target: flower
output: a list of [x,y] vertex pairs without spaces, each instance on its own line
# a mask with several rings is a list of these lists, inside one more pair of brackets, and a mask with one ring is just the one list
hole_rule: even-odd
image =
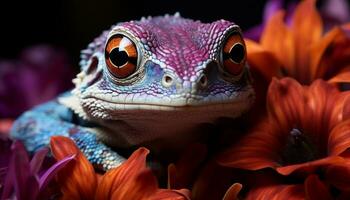
[[[22,143],[18,141],[14,141],[11,147],[11,152],[5,151],[4,153],[8,156],[10,156],[9,162],[5,162],[9,165],[5,167],[0,166],[0,173],[7,174],[0,176],[0,185],[4,187],[0,187],[0,199],[7,199],[11,198],[15,196],[17,200],[22,200],[26,199],[30,200],[41,199],[47,199],[53,194],[48,193],[48,185],[53,179],[57,172],[66,166],[74,157],[74,156],[67,157],[56,163],[47,169],[41,169],[46,155],[48,153],[48,149],[44,148],[36,152],[32,159],[30,161],[27,153]],[[43,170],[41,174],[39,170]]]
[[[310,200],[317,199],[332,199],[332,198],[325,185],[316,175],[311,175],[307,177],[304,184],[275,184],[277,183],[271,184],[261,185],[260,187],[256,187],[250,190],[247,195],[245,199],[248,200],[267,200],[274,199],[278,200],[291,199],[301,199],[299,200],[308,199],[312,199]],[[269,178],[268,176],[263,178]]]
[[[334,26],[348,22],[350,19],[350,7],[349,3],[345,0],[324,0],[321,6],[320,13],[324,23],[325,30],[327,31],[334,27]],[[265,5],[262,19],[263,19],[262,23],[249,29],[244,32],[245,37],[251,39],[255,41],[259,40],[266,24],[273,15],[284,7],[283,5],[287,3],[286,16],[285,18],[286,24],[290,25],[292,18],[291,14],[295,11],[296,3],[292,1],[278,0],[268,0]]]
[[140,148],[133,153],[121,166],[108,171],[102,176],[96,173],[91,165],[72,140],[68,138],[60,136],[53,136],[50,143],[53,155],[58,161],[68,156],[75,155],[75,162],[71,163],[69,167],[63,170],[59,173],[58,180],[62,194],[62,199],[122,199],[124,200],[131,199],[135,200],[140,199],[189,199],[189,191],[185,189],[180,190],[160,189],[159,190],[157,181],[150,169],[146,168],[146,157],[149,152],[146,148]]
[[13,118],[18,116],[24,111],[29,109],[34,106],[52,99],[62,92],[66,90],[72,86],[71,81],[73,77],[73,71],[64,52],[62,50],[46,45],[37,45],[24,50],[21,54],[19,59],[15,61],[4,60],[0,60],[0,118]]
[[0,138],[3,138],[1,137],[6,138],[8,136],[13,123],[13,120],[11,119],[0,119]]
[[326,31],[333,27],[334,24],[341,24],[350,21],[350,6],[348,1],[342,0],[327,0],[329,1],[325,1],[325,2],[321,8],[321,10],[322,16],[325,22]]
[[251,66],[253,73],[260,74],[268,83],[274,77],[290,76],[304,84],[311,84],[312,81],[320,78],[334,82],[349,82],[350,78],[350,41],[348,24],[343,26],[337,26],[323,35],[323,23],[321,18],[315,7],[315,0],[305,0],[298,4],[293,14],[289,25],[284,22],[285,11],[281,10],[272,15],[266,24],[259,43],[257,43],[252,40],[246,39],[248,57],[248,61]]
[[193,143],[186,148],[180,156],[176,163],[168,165],[168,187],[174,189],[187,188],[191,188],[192,198],[193,200],[212,199],[217,199],[230,200],[237,199],[238,194],[242,187],[242,185],[238,183],[232,184],[232,172],[228,169],[218,165],[215,161],[208,156],[208,149],[206,145],[198,143]]
[[[218,161],[224,166],[249,170],[258,170],[267,168],[271,168],[283,176],[296,175],[304,177],[322,171],[323,176],[328,177],[334,177],[326,181],[341,191],[344,185],[341,181],[345,175],[350,174],[350,166],[348,161],[347,150],[350,146],[350,92],[341,92],[333,86],[322,80],[316,80],[309,86],[302,86],[296,80],[289,78],[284,78],[280,80],[274,79],[270,85],[268,90],[267,103],[267,117],[263,119],[253,128],[241,140],[219,156]],[[339,174],[339,168],[345,173]],[[347,182],[347,188],[349,188],[349,182]]]

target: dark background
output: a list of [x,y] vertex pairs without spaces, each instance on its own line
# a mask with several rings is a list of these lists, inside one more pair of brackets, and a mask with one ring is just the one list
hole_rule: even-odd
[[79,61],[79,53],[91,40],[113,24],[117,22],[139,19],[143,16],[153,15],[163,15],[167,13],[172,14],[179,11],[183,17],[201,20],[205,22],[210,22],[221,18],[233,21],[240,25],[243,30],[261,23],[263,9],[266,1],[262,0],[227,1],[219,0],[202,1],[194,0],[149,0],[145,1],[115,0],[94,1],[88,0],[72,0],[58,1],[49,0],[45,1],[13,1],[0,4],[0,59],[15,59],[21,50],[25,47],[37,44],[46,43],[61,47],[66,50],[71,60],[72,64],[77,65]]

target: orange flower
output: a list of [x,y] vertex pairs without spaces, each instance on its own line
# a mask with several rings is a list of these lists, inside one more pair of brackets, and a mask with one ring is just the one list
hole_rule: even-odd
[[320,78],[334,82],[350,82],[350,41],[349,32],[350,23],[340,27],[336,27],[327,33],[323,35],[323,26],[321,18],[315,7],[315,0],[306,0],[299,3],[292,17],[291,25],[289,27],[284,21],[285,12],[281,10],[273,15],[268,22],[263,32],[259,43],[246,39],[248,55],[248,61],[251,65],[252,71],[263,76],[268,82],[274,77],[290,76],[304,84],[309,84],[314,80]]
[[309,86],[303,86],[293,79],[289,78],[284,78],[280,80],[273,79],[268,90],[267,105],[268,116],[263,120],[236,144],[220,156],[218,160],[221,164],[225,166],[250,170],[257,170],[265,168],[272,168],[282,175],[286,175],[296,174],[304,176],[316,172],[321,169],[325,169],[326,173],[326,177],[333,177],[333,181],[329,179],[327,180],[336,187],[341,188],[343,178],[333,167],[341,168],[343,172],[343,176],[348,175],[350,179],[350,166],[348,162],[347,150],[350,146],[350,92],[340,92],[333,86],[321,80],[317,80]]
[[247,195],[246,200],[268,200],[272,199],[277,200],[293,199],[297,200],[298,199],[302,200],[307,199],[314,200],[328,200],[332,199],[331,195],[328,191],[324,183],[315,175],[311,175],[307,177],[304,184],[296,184],[292,185],[282,184],[278,184],[264,185],[260,187],[253,188]]
[[168,167],[168,187],[173,189],[186,188],[191,188],[192,198],[190,199],[197,200],[213,199],[232,200],[237,199],[239,193],[243,185],[236,183],[232,184],[232,177],[235,177],[231,170],[218,165],[215,160],[208,157],[208,150],[206,145],[198,143],[192,143],[182,152],[175,164],[170,164]]
[[73,162],[70,167],[67,167],[60,172],[57,178],[62,192],[62,199],[111,199],[116,200],[120,199],[125,200],[129,199],[136,200],[169,199],[189,199],[189,191],[184,189],[180,190],[160,189],[159,190],[157,181],[150,169],[146,169],[146,157],[149,152],[146,148],[140,148],[133,153],[127,161],[117,168],[110,170],[100,177],[95,172],[92,166],[80,151],[72,140],[68,138],[60,136],[51,137],[51,143],[50,143],[53,155],[58,161],[68,156],[75,154],[76,156],[76,162]]

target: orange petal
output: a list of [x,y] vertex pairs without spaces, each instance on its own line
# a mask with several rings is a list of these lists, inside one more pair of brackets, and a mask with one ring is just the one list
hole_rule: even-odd
[[[192,191],[192,198],[195,200],[200,200],[209,199],[207,200],[216,199],[222,199],[227,191],[232,185],[232,178],[237,177],[235,173],[231,169],[223,167],[218,165],[215,160],[211,160],[204,165],[197,177],[197,178],[193,184]],[[227,195],[232,195],[231,193]]]
[[329,78],[328,82],[333,83],[350,83],[350,66],[345,68],[349,69],[348,70],[341,72],[337,74],[330,79]]
[[345,120],[343,121],[350,119],[350,95],[346,95],[345,100],[344,98],[343,109],[342,116],[342,120]]
[[333,185],[339,189],[342,190],[350,191],[350,163],[348,162],[344,163],[346,164],[332,165],[328,167],[327,168],[325,175],[326,180]]
[[[146,148],[140,148],[131,155],[127,161],[126,161],[120,166],[114,169],[107,171],[102,177],[97,189],[95,199],[110,199],[115,191],[119,191],[122,193],[123,190],[126,191],[130,190],[128,184],[125,184],[129,181],[137,178],[140,173],[146,170],[146,157],[149,152]],[[155,192],[152,184],[151,192]],[[147,180],[148,176],[143,180]]]
[[325,79],[329,79],[341,72],[347,72],[350,70],[346,67],[350,67],[350,39],[349,35],[344,28],[339,27],[335,27],[321,40],[312,47],[312,67],[315,73],[315,77],[317,77]]
[[[295,74],[294,57],[294,41],[292,35],[290,31],[285,24],[283,19],[285,14],[283,11],[279,11],[270,18],[262,34],[260,42],[264,49],[269,51],[273,53],[279,61],[279,62],[283,64],[284,69],[288,74],[293,76]],[[249,60],[249,54],[248,57]]]
[[0,122],[0,138],[3,134],[5,137],[9,137],[9,133],[12,126],[14,120],[10,119],[1,119]]
[[69,166],[61,170],[58,174],[58,181],[63,195],[62,199],[89,199],[95,195],[95,191],[97,186],[97,179],[93,167],[71,139],[61,136],[53,136],[50,141],[50,145],[52,153],[56,160],[60,160],[66,157],[74,154],[76,155],[75,162],[69,163]]
[[278,131],[275,131],[269,122],[264,121],[260,124],[245,137],[242,138],[239,143],[230,148],[225,152],[218,156],[217,160],[220,164],[224,166],[244,169],[253,170],[257,170],[270,167],[274,168],[279,166],[278,161],[280,160],[279,151],[280,151],[284,141],[281,137]]
[[328,67],[329,68],[333,66],[331,65],[325,66],[320,63],[323,56],[327,53],[327,49],[330,48],[331,45],[337,37],[341,37],[342,34],[344,34],[340,27],[335,27],[337,28],[334,28],[330,31],[319,41],[315,43],[311,46],[311,50],[310,55],[311,59],[310,63],[311,73],[311,80],[318,78],[322,78],[329,69],[325,69]]
[[[333,86],[322,80],[315,80],[312,84],[308,89],[306,93],[307,103],[309,111],[305,113],[302,123],[305,130],[308,134],[310,138],[312,138],[314,144],[319,147],[319,151],[323,152],[327,152],[327,143],[329,134],[334,125],[340,121],[332,121],[332,117],[335,106],[343,104],[337,104],[339,99],[339,91]],[[341,110],[337,110],[338,114],[342,114],[342,108]]]
[[329,187],[328,189],[325,184],[321,182],[317,175],[311,175],[309,176],[308,176],[304,183],[305,187],[306,199],[310,199],[310,200],[314,199],[321,200],[331,200],[333,199],[329,191]]
[[172,177],[169,177],[169,181],[171,181],[169,185],[170,187],[168,188],[177,189],[183,188],[185,187],[189,187],[195,178],[198,172],[198,170],[205,159],[207,155],[207,148],[205,145],[197,143],[198,144],[192,144],[187,148],[184,151],[177,162],[176,161],[176,165],[170,165],[168,169],[169,169],[169,175]]
[[224,197],[223,196],[223,200],[234,200],[238,199],[238,195],[242,188],[242,185],[238,183],[236,183],[232,185],[227,191]]
[[281,77],[280,70],[282,65],[272,53],[268,51],[263,49],[263,47],[253,41],[249,39],[245,39],[246,47],[247,45],[248,62],[252,72],[253,73],[256,71],[263,75],[265,79],[269,82],[270,82],[273,77]]
[[349,30],[350,30],[350,23],[347,23],[343,25],[342,28]]
[[158,190],[158,192],[148,200],[188,200],[192,199],[190,197],[191,195],[189,190],[185,189],[178,190],[174,190],[160,189],[162,190]]
[[349,148],[350,148],[350,119],[346,120],[347,121],[342,122],[335,127],[332,131],[329,136],[328,145],[329,155],[330,155],[334,156],[339,155]]
[[[120,200],[136,200],[149,199],[149,197],[157,192],[157,181],[156,179],[150,170],[146,170],[144,171],[140,172],[139,171],[137,176],[136,177],[128,176],[129,180],[126,180],[126,181],[113,184],[115,186],[117,186],[114,191],[111,191],[112,193],[111,197],[107,199]],[[97,195],[95,199],[101,199]],[[112,183],[111,186],[112,188]],[[115,185],[118,184],[120,185]]]
[[345,161],[342,157],[336,156],[330,156],[332,157],[328,157],[321,159],[309,162],[298,164],[285,166],[283,167],[279,167],[275,170],[279,173],[283,175],[289,175],[294,172],[296,171],[308,173],[313,172],[319,168],[320,166],[324,166],[333,164],[337,164],[342,163]]
[[[329,105],[328,107],[332,110],[331,118],[329,122],[329,127],[332,128],[337,124],[348,119],[349,119],[350,111],[349,102],[350,104],[350,91],[346,91],[344,92],[338,92],[338,94],[330,94],[329,97],[331,100],[329,101],[333,101],[333,105]],[[329,130],[330,133],[333,130]]]
[[264,186],[251,189],[248,193],[246,200],[287,200],[285,199],[292,200],[303,200],[305,199],[305,195],[303,185],[272,185],[268,186]]
[[289,134],[289,131],[293,128],[304,128],[302,127],[296,127],[301,125],[303,120],[306,119],[304,116],[308,111],[306,105],[305,107],[306,101],[303,87],[299,83],[293,79],[289,78],[284,78],[280,80],[274,79],[273,80],[270,85],[268,90],[267,101],[267,106],[268,112],[270,116],[273,120],[277,127],[279,127],[279,130],[284,131],[282,134]]
[[176,188],[178,183],[177,178],[177,172],[178,174],[175,164],[172,163],[168,165],[168,177],[167,188],[171,188],[172,189]]
[[296,69],[297,79],[303,83],[309,82],[310,78],[310,49],[311,45],[320,40],[322,34],[323,28],[322,21],[320,16],[315,6],[315,0],[306,0],[299,3],[297,7],[292,18],[291,30],[294,37],[295,53],[295,65]]
[[146,168],[146,157],[149,152],[146,148],[141,147],[132,154],[127,161],[126,161],[120,166],[114,169],[110,170],[105,173],[101,179],[98,187],[96,192],[95,199],[129,200],[158,199],[189,199],[189,191],[185,190],[159,190],[157,181],[151,170]]
[[56,160],[60,160],[68,156],[74,155],[75,154],[79,154],[80,152],[79,148],[75,145],[74,141],[66,137],[60,136],[52,136],[50,141],[50,145],[52,153]]

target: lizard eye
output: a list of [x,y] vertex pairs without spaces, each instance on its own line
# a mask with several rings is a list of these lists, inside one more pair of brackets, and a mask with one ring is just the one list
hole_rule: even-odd
[[224,45],[222,55],[222,63],[225,70],[226,71],[232,75],[236,76],[242,73],[245,63],[246,57],[246,50],[245,45],[243,39],[240,34],[236,33],[233,33],[232,35],[228,37]]
[[108,70],[111,74],[117,78],[125,78],[129,76],[135,72],[137,67],[138,54],[136,46],[129,38],[121,34],[117,34],[109,38],[105,50],[105,58]]

